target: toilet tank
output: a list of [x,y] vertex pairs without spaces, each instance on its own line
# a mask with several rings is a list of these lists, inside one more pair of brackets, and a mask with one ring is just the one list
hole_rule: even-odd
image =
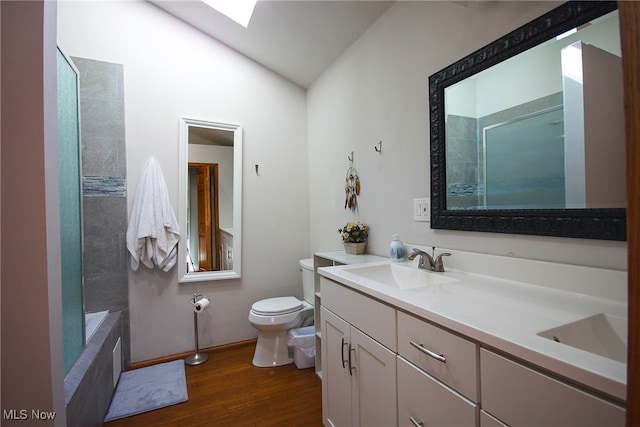
[[313,258],[309,259],[304,259],[299,261],[300,267],[301,267],[302,277],[303,295],[305,300],[312,305],[314,304],[314,279]]

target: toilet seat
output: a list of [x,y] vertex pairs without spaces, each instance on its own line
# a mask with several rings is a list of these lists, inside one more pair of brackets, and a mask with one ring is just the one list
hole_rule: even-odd
[[275,297],[261,300],[253,304],[251,311],[255,314],[265,316],[272,316],[290,314],[299,311],[305,306],[301,301],[294,297]]

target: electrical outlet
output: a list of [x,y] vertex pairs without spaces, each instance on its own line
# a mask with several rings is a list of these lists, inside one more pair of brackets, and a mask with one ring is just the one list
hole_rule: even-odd
[[414,221],[430,222],[430,198],[419,198],[414,200]]

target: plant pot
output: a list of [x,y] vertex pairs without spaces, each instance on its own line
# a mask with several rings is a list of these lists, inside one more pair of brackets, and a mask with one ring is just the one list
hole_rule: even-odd
[[368,242],[343,242],[344,248],[346,253],[348,254],[359,255],[364,253],[367,243]]

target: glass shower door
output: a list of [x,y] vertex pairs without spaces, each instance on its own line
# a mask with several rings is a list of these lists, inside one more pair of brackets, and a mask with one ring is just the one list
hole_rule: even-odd
[[82,239],[82,210],[79,102],[79,93],[78,72],[74,65],[58,48],[57,56],[58,116],[60,211],[62,291],[64,358],[64,373],[67,374],[84,348],[84,315],[83,292],[82,259],[83,246]]

